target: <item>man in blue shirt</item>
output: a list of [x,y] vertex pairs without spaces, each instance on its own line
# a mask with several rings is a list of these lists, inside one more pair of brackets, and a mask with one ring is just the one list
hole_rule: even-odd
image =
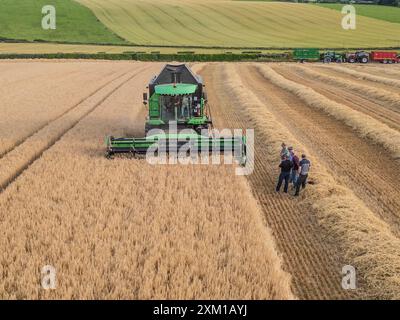
[[300,189],[300,185],[303,188],[307,187],[306,186],[308,175],[311,165],[310,161],[307,158],[305,154],[302,154],[302,159],[299,164],[300,166],[300,171],[298,179],[296,185],[296,189],[295,196],[299,196]]

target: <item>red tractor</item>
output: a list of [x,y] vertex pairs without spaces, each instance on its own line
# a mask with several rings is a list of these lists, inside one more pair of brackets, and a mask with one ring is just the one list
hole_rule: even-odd
[[370,60],[374,62],[378,62],[386,64],[399,63],[400,61],[399,57],[397,53],[398,52],[378,51],[372,51],[370,55]]

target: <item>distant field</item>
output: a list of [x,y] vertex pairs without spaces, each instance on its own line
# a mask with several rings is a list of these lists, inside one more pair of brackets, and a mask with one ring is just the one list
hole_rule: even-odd
[[[368,17],[396,23],[400,23],[400,8],[386,6],[378,5],[354,5],[359,15]],[[337,10],[341,10],[343,6],[342,4],[317,4],[320,6]]]
[[191,0],[179,1],[173,0],[169,1],[161,0],[146,1],[134,0],[77,0],[81,3],[89,7],[106,26],[122,37],[136,44],[147,45],[165,45],[262,47],[347,47],[396,46],[400,45],[400,26],[394,26],[385,21],[363,17],[359,17],[357,30],[351,31],[346,31],[341,28],[342,16],[340,12],[309,4],[233,1],[195,1]]
[[[178,51],[194,51],[198,53],[222,53],[227,51],[237,53],[251,49],[264,52],[272,52],[281,48],[304,47],[336,48],[361,47],[400,47],[400,13],[400,9],[377,6],[358,6],[360,15],[369,15],[373,18],[359,16],[357,31],[345,31],[341,27],[342,14],[337,10],[342,5],[326,5],[320,6],[304,4],[261,1],[187,0],[155,0],[151,1],[145,0],[0,0],[0,38],[34,41],[69,43],[81,43],[83,46],[72,44],[43,44],[39,43],[15,44],[0,44],[0,53],[39,53],[74,52],[95,53],[99,52],[116,53],[131,51],[174,53]],[[57,30],[42,30],[41,25],[41,7],[49,4],[55,6],[57,11]],[[399,22],[399,25],[394,25],[388,21]],[[94,46],[97,44],[109,44],[106,46]]]
[[[89,43],[124,43],[124,41],[118,37],[105,27],[102,23],[98,21],[95,15],[87,8],[74,1],[67,0],[0,0],[0,38],[27,40],[31,41],[37,39],[47,41],[59,41]],[[54,5],[56,9],[57,25],[57,30],[43,30],[41,26],[42,15],[41,10],[44,5]]]

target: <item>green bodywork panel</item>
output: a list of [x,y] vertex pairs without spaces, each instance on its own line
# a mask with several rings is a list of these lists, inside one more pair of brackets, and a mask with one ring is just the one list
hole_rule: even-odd
[[159,100],[159,96],[158,94],[154,94],[150,97],[149,104],[149,115],[150,119],[158,118],[160,117]]
[[159,95],[186,95],[195,93],[196,89],[197,89],[197,85],[193,84],[177,83],[179,84],[170,84],[156,85],[155,88],[155,93]]
[[208,117],[204,116],[202,117],[194,117],[190,118],[187,122],[187,124],[192,125],[201,125],[206,123],[208,119],[206,118]]
[[165,125],[165,122],[160,119],[149,119],[146,123],[152,126],[158,126]]

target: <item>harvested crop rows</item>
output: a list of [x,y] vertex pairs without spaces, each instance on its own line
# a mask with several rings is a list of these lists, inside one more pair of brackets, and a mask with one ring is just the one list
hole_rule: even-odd
[[[295,80],[299,83],[305,84],[319,93],[338,103],[348,106],[357,111],[360,111],[386,124],[390,127],[399,130],[400,128],[400,115],[398,111],[400,107],[400,95],[396,92],[388,92],[393,89],[386,85],[370,83],[367,80],[364,84],[354,83],[354,88],[350,87],[353,82],[359,82],[359,81],[338,73],[328,68],[306,68],[297,66],[289,68],[283,66],[279,69],[281,74],[290,75],[291,79]],[[371,92],[367,95],[368,88]],[[382,87],[380,91],[379,86]]]
[[[225,63],[197,64],[193,69],[205,77],[214,123],[217,128],[255,128],[255,171],[247,178],[235,176],[233,166],[215,166],[150,165],[143,159],[116,158],[112,160],[105,159],[103,138],[107,135],[122,136],[143,136],[145,111],[141,102],[142,93],[149,80],[163,65],[159,63],[121,62],[5,61],[0,64],[3,72],[0,78],[2,103],[0,110],[4,115],[0,128],[0,245],[3,249],[0,255],[0,298],[117,298],[284,299],[399,298],[400,250],[400,200],[398,163],[400,139],[399,110],[394,97],[398,89],[395,74],[400,71],[396,66],[389,70],[386,66],[336,66],[285,64],[233,64]],[[292,144],[298,153],[306,152],[313,163],[309,185],[299,198],[276,193],[274,189],[278,173],[279,147],[282,141]],[[40,270],[45,265],[53,265],[57,271],[57,290],[47,291],[40,289]],[[347,291],[341,287],[343,265],[354,265],[357,271],[357,290]],[[385,89],[386,95],[379,96],[377,89]]]
[[[343,290],[335,288],[334,284],[338,281],[335,272],[340,272],[339,265],[345,261],[354,263],[365,276],[354,295],[374,297],[398,296],[397,274],[400,258],[398,252],[399,238],[399,204],[400,194],[395,184],[399,177],[395,171],[397,163],[392,160],[395,155],[346,125],[344,120],[338,121],[313,105],[313,101],[305,101],[288,90],[272,82],[276,74],[312,88],[334,101],[333,95],[327,93],[336,90],[337,96],[341,96],[341,91],[329,87],[299,76],[294,65],[271,65],[272,69],[264,65],[250,65],[242,64],[224,71],[220,65],[210,65],[207,77],[213,89],[209,96],[214,97],[213,104],[220,108],[219,115],[232,125],[245,126],[253,125],[259,133],[269,129],[268,135],[260,133],[256,137],[256,173],[249,178],[253,191],[261,203],[276,239],[279,249],[283,254],[286,269],[292,274],[296,294],[302,298],[313,297],[343,297]],[[339,197],[344,191],[347,197],[335,207],[334,201],[323,204],[321,216],[315,215],[319,205],[306,199],[299,203],[289,198],[282,199],[272,192],[276,181],[278,159],[271,157],[271,144],[275,146],[276,153],[279,148],[279,136],[284,140],[278,125],[283,125],[288,134],[294,135],[298,144],[308,149],[317,162],[326,168],[330,175],[331,195],[335,196],[334,187],[347,188],[336,191]],[[309,187],[309,198],[313,193],[322,195],[321,190],[323,181]],[[235,87],[226,86],[224,79],[236,79]],[[236,121],[225,109],[236,107]],[[376,266],[377,261],[383,262],[390,255],[392,260],[386,265]],[[290,210],[277,206],[280,201],[287,201]],[[276,125],[267,123],[266,117],[275,117]],[[393,246],[386,247],[385,238],[394,241]],[[348,101],[341,100],[347,107],[354,106]],[[299,256],[304,257],[311,253],[308,259],[299,260]],[[347,210],[353,211],[352,215],[342,214]],[[368,237],[375,238],[376,243],[370,243]],[[360,232],[365,232],[370,236],[362,237]],[[381,105],[376,105],[376,111],[382,110]],[[363,223],[358,226],[357,215]],[[387,290],[383,295],[382,288],[387,285]],[[319,283],[321,296],[316,287]],[[342,228],[340,223],[349,223]],[[390,276],[378,273],[389,272]],[[360,256],[360,249],[365,253]],[[316,273],[321,277],[317,280]],[[322,238],[316,240],[316,235]],[[316,260],[319,265],[315,267]]]

